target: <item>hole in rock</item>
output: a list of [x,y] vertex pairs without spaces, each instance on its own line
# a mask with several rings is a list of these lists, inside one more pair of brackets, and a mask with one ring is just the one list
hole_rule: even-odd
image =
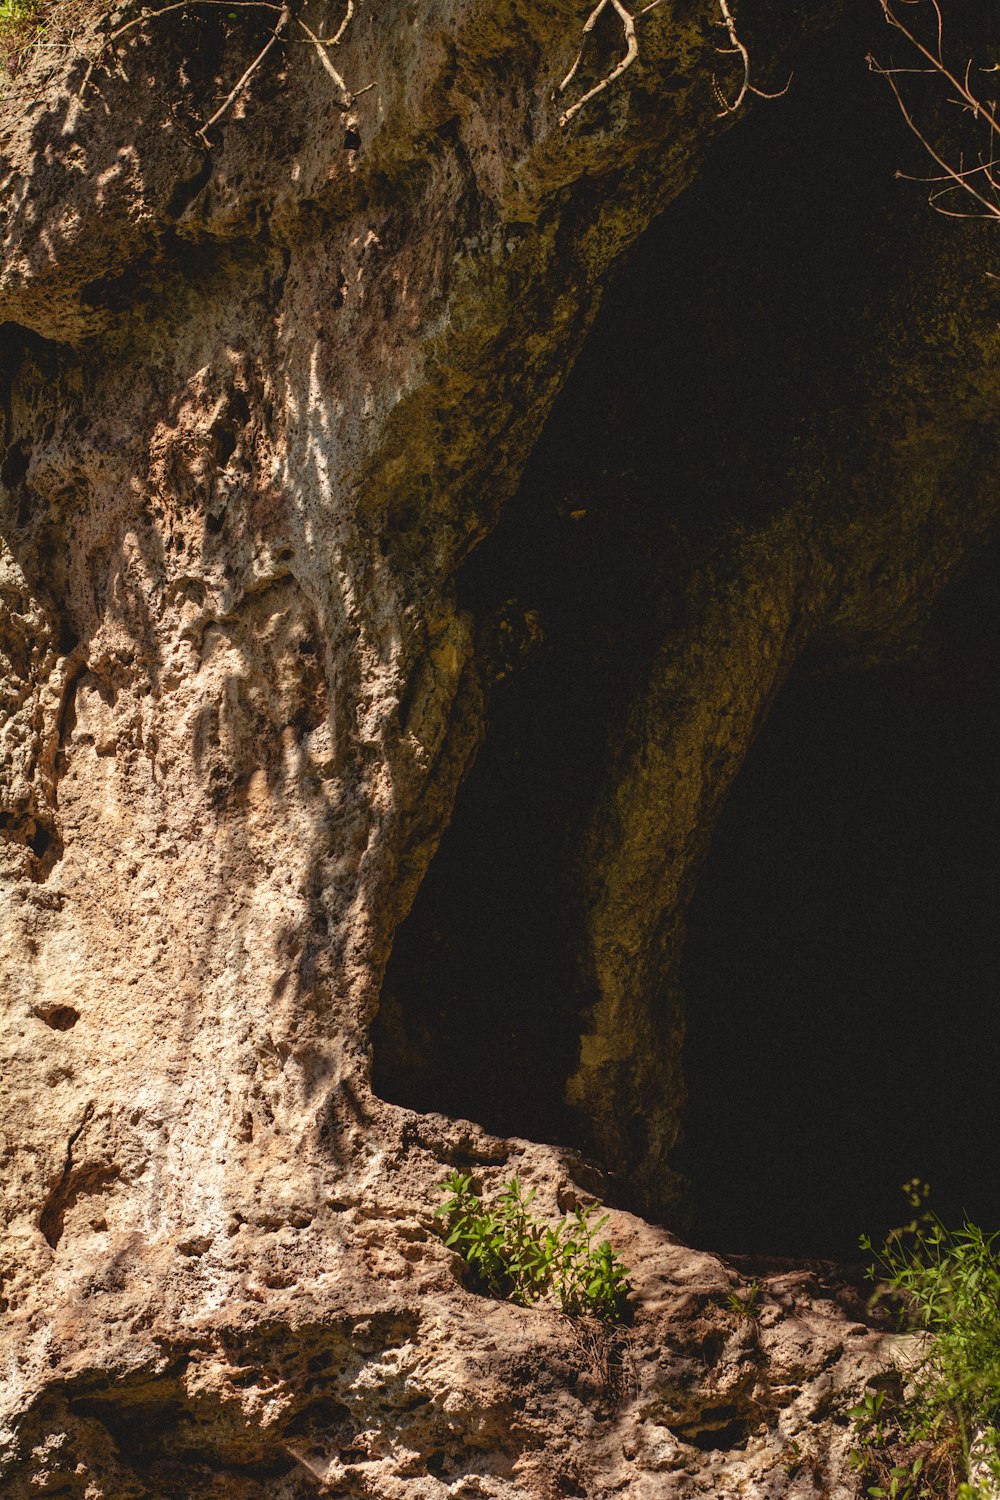
[[907,1217],[900,1185],[915,1174],[932,1184],[932,1207],[956,1224],[965,1210],[988,1229],[1000,1223],[1000,1113],[996,1105],[1000,1039],[1000,556],[995,554],[946,594],[918,655],[864,671],[797,670],[776,703],[729,795],[692,904],[684,965],[688,1028],[685,1065],[690,1098],[686,1121],[686,1162],[699,1196],[698,1238],[721,1250],[857,1258],[860,1231],[878,1236]]
[[[462,597],[483,622],[481,654],[495,680],[487,737],[407,920],[397,932],[374,1034],[374,1085],[379,1095],[412,1108],[469,1118],[495,1131],[557,1142],[573,1141],[573,1124],[563,1104],[564,1085],[576,1064],[583,1000],[577,966],[584,938],[579,843],[595,799],[607,730],[633,671],[624,663],[616,672],[613,642],[642,631],[634,606],[650,552],[640,541],[646,518],[619,514],[621,533],[616,540],[608,515],[580,528],[549,494],[530,521],[522,498],[514,507],[524,528],[505,522],[465,572]],[[497,588],[518,590],[497,603]]]
[[751,1424],[744,1418],[740,1418],[735,1407],[723,1407],[706,1414],[717,1424],[706,1427],[685,1427],[675,1426],[669,1428],[680,1440],[705,1452],[718,1451],[730,1451],[737,1448],[745,1448],[748,1442]]
[[24,442],[14,442],[7,450],[0,464],[0,478],[7,487],[13,489],[23,482],[30,466],[31,448]]
[[606,765],[608,738],[617,731],[658,640],[664,557],[675,557],[676,524],[661,484],[636,483],[613,436],[604,455],[595,450],[594,427],[607,431],[605,381],[629,370],[631,321],[618,317],[628,298],[627,289],[599,320],[532,456],[521,490],[459,576],[459,601],[477,620],[477,658],[491,691],[487,735],[409,915],[397,931],[374,1033],[373,1085],[380,1096],[415,1109],[469,1118],[497,1132],[568,1144],[586,1144],[586,1130],[564,1105],[565,1083],[576,1068],[583,1012],[591,999],[581,981],[580,960],[586,944],[583,844]]
[[59,1031],[68,1031],[76,1025],[80,1018],[80,1012],[73,1006],[66,1004],[57,1004],[36,1007],[34,1013],[50,1028]]
[[[890,303],[914,235],[946,232],[893,178],[910,148],[889,90],[864,65],[882,34],[857,14],[795,60],[795,86],[785,98],[758,106],[716,148],[697,179],[638,243],[608,294],[512,503],[459,577],[459,600],[478,620],[477,658],[494,683],[485,742],[391,956],[374,1034],[374,1087],[383,1097],[415,1109],[471,1118],[495,1131],[590,1147],[586,1121],[562,1103],[594,996],[586,987],[586,836],[628,711],[665,636],[686,630],[688,581],[741,529],[763,525],[785,504],[802,434],[821,412],[868,421],[858,369],[869,358],[878,309]],[[988,1015],[969,1009],[969,1033],[950,1035],[940,1017],[972,983],[971,969],[993,974],[986,910],[990,874],[964,875],[957,822],[990,817],[988,649],[959,619],[992,605],[949,602],[934,652],[874,673],[801,673],[788,685],[733,792],[695,900],[686,974],[690,997],[686,1167],[701,1203],[700,1238],[732,1251],[853,1256],[858,1232],[896,1222],[903,1178],[919,1172],[934,1181],[942,1211],[958,1200],[987,1217],[974,1130],[956,1125],[966,1107],[944,1075],[944,1053],[966,1058],[982,1025],[986,1044],[968,1065],[969,1091],[979,1111],[993,1035]],[[874,920],[888,899],[871,888],[893,850],[895,878],[923,870],[923,894],[902,885],[886,940]],[[955,940],[932,959],[921,950],[931,918],[918,914],[935,878],[952,882],[934,908],[936,928]],[[877,807],[895,807],[896,831],[877,855],[860,848]],[[832,946],[877,998],[874,1004],[818,951]],[[758,950],[772,952],[807,967],[768,970]],[[784,885],[761,881],[761,870],[782,861]],[[801,811],[782,817],[783,799],[802,795]],[[981,1107],[982,1148],[996,1136]],[[983,594],[981,577],[953,599]],[[903,933],[921,938],[908,957]],[[773,812],[752,811],[756,794]]]
[[43,859],[52,842],[52,836],[51,831],[41,824],[36,824],[34,832],[29,839],[29,846],[38,859]]

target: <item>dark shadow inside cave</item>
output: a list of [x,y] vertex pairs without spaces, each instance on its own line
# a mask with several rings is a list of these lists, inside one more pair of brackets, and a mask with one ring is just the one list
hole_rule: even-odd
[[[580,849],[614,739],[665,629],[682,621],[684,581],[735,526],[760,524],[778,505],[799,432],[813,413],[861,401],[853,370],[868,337],[864,313],[893,282],[920,202],[892,176],[908,147],[888,91],[864,66],[873,38],[859,15],[796,61],[796,88],[758,109],[720,144],[697,180],[639,242],[611,289],[528,467],[520,492],[459,578],[460,600],[478,619],[480,657],[496,679],[485,743],[410,914],[397,933],[374,1034],[374,1087],[385,1099],[472,1119],[498,1132],[587,1146],[587,1129],[562,1103],[590,996],[579,974],[584,926]],[[800,674],[783,696],[730,802],[696,902],[686,972],[691,998],[687,1162],[701,1202],[700,1238],[716,1247],[780,1254],[852,1254],[858,1231],[891,1223],[903,1177],[918,1172],[934,1181],[942,1208],[964,1205],[995,1219],[983,1159],[992,1161],[1000,1127],[989,1120],[990,1062],[1000,1034],[988,1014],[999,939],[991,925],[1000,811],[988,774],[998,708],[992,626],[959,628],[964,606],[954,604],[936,654],[873,674]]]
[[779,697],[728,799],[691,908],[683,975],[688,1024],[684,1066],[690,1091],[685,1155],[699,1194],[699,1240],[732,1251],[853,1257],[861,1230],[880,1236],[907,1216],[899,1186],[915,1175],[932,1185],[932,1205],[950,1223],[966,1212],[991,1230],[1000,1224],[1000,720],[1000,555],[996,551],[947,594],[918,650],[894,665],[850,671],[804,663]]

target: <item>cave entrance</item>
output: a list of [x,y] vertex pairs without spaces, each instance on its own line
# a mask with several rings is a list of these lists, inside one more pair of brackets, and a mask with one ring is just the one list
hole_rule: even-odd
[[691,907],[683,974],[688,1023],[685,1069],[689,1092],[684,1159],[699,1200],[696,1240],[723,1251],[857,1258],[859,1232],[880,1236],[906,1217],[900,1185],[915,1175],[931,1183],[933,1207],[950,1223],[966,1212],[987,1229],[1000,1225],[1000,686],[1000,556],[996,552],[946,596],[920,650],[893,665],[838,673],[819,663],[803,663],[775,704],[728,798]]
[[[899,195],[893,147],[875,163],[871,143],[905,136],[891,94],[864,67],[878,13],[852,15],[795,63],[796,89],[742,121],[630,256],[549,419],[518,496],[458,579],[460,601],[478,620],[477,657],[495,676],[487,737],[409,915],[397,932],[374,1033],[373,1083],[380,1096],[417,1110],[470,1118],[496,1132],[588,1147],[587,1123],[569,1114],[563,1097],[593,1000],[579,972],[586,945],[582,858],[608,759],[657,646],[678,623],[687,578],[738,528],[762,526],[780,506],[799,433],[817,411],[852,410],[872,323],[856,312],[894,288],[919,205]],[[697,1238],[718,1250],[854,1257],[859,1231],[879,1233],[898,1217],[901,1181],[916,1173],[931,1181],[940,1210],[1000,1221],[990,1177],[1000,1146],[992,1073],[1000,1032],[997,998],[1000,811],[995,780],[1000,681],[993,574],[987,568],[953,591],[931,640],[904,662],[862,672],[804,662],[781,696],[729,798],[694,901],[684,975],[688,1001],[686,1169],[701,1206]]]
[[[374,1036],[373,1084],[379,1095],[411,1108],[473,1120],[496,1132],[558,1142],[570,1139],[562,1100],[564,1081],[573,1069],[578,1031],[572,937],[574,904],[569,876],[565,792],[509,723],[500,722],[485,744],[409,916],[398,932],[386,976]],[[550,760],[542,743],[537,755]]]
[[492,682],[488,732],[409,915],[397,930],[373,1035],[373,1085],[380,1096],[414,1109],[468,1118],[498,1133],[580,1145],[581,1124],[564,1105],[565,1084],[576,1068],[583,1012],[591,999],[578,972],[585,947],[582,848],[604,768],[609,727],[620,722],[657,638],[656,612],[648,601],[658,596],[662,527],[672,523],[661,493],[594,470],[585,481],[564,456],[581,450],[573,435],[587,423],[589,367],[603,352],[598,344],[555,414],[517,497],[494,534],[471,558],[459,580],[460,601],[479,622],[477,657]]

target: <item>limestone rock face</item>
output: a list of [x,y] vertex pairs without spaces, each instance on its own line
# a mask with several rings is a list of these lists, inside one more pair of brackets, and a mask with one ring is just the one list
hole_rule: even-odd
[[[456,1164],[494,1186],[519,1171],[550,1216],[602,1189],[601,1173],[571,1150],[494,1137],[477,1126],[388,1104],[371,1089],[370,1029],[394,932],[409,908],[484,733],[492,669],[455,591],[456,570],[498,518],[591,322],[607,269],[692,178],[720,125],[711,86],[717,37],[701,7],[677,6],[644,33],[642,69],[563,133],[552,91],[572,61],[581,17],[564,1],[540,8],[439,0],[427,7],[360,4],[335,60],[355,97],[347,107],[304,30],[290,34],[215,126],[198,133],[266,40],[271,20],[199,7],[110,36],[131,11],[32,53],[0,98],[5,210],[0,288],[3,406],[0,534],[0,948],[3,1238],[0,1242],[2,1493],[114,1500],[461,1496],[848,1495],[849,1430],[833,1420],[886,1351],[849,1287],[821,1267],[769,1269],[758,1320],[726,1304],[743,1274],[619,1209],[609,1228],[632,1271],[633,1323],[617,1333],[474,1296],[434,1229],[435,1184]],[[755,535],[742,537],[725,580],[697,568],[684,630],[664,639],[608,769],[591,836],[590,962],[596,990],[569,1093],[599,1166],[633,1174],[639,1203],[667,1205],[681,1091],[664,947],[726,786],[793,656],[818,632],[891,634],[990,528],[996,504],[985,463],[970,492],[950,439],[988,430],[992,393],[976,382],[996,337],[947,287],[891,368],[912,398],[867,391],[875,448],[824,509],[804,483]],[[913,433],[906,414],[945,403],[949,420]],[[768,24],[795,40],[796,6],[774,3]],[[313,5],[310,29],[331,36],[341,15]],[[816,432],[817,452],[838,453],[836,429]]]

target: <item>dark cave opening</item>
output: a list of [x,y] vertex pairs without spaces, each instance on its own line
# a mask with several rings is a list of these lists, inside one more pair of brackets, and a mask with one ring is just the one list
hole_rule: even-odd
[[655,639],[645,599],[657,592],[658,554],[649,541],[664,520],[664,506],[622,484],[614,504],[606,487],[596,505],[563,469],[560,438],[537,453],[524,488],[495,535],[474,555],[460,579],[462,601],[479,621],[479,655],[493,681],[487,734],[411,912],[396,934],[374,1034],[374,1086],[382,1096],[413,1108],[472,1119],[498,1132],[572,1144],[579,1134],[563,1103],[564,1084],[575,1066],[585,1000],[578,971],[583,919],[579,848],[604,766],[608,725],[620,718]]
[[995,550],[969,577],[951,586],[917,651],[893,664],[857,671],[804,662],[788,682],[751,751],[727,801],[692,904],[683,966],[687,1024],[685,1071],[690,1093],[684,1163],[697,1185],[697,1239],[725,1251],[856,1258],[862,1230],[878,1239],[909,1216],[899,1187],[914,1175],[930,1183],[932,1208],[954,1225],[966,1214],[991,1231],[1000,1223],[1000,1122],[997,1080],[1000,1032],[1000,555]]
[[[681,617],[685,579],[737,529],[762,523],[777,507],[799,433],[816,411],[851,412],[860,388],[854,372],[871,330],[861,310],[892,285],[920,203],[892,175],[909,148],[889,93],[864,67],[874,34],[858,15],[796,61],[796,89],[758,110],[719,145],[694,184],[644,236],[620,271],[531,459],[519,494],[459,577],[459,598],[478,620],[480,657],[496,677],[485,742],[391,956],[374,1034],[374,1088],[385,1099],[474,1120],[498,1132],[588,1147],[587,1127],[562,1102],[592,998],[580,974],[585,919],[581,849],[613,744],[659,640]],[[1000,1220],[987,1181],[1000,1131],[989,1119],[990,1063],[1000,1038],[988,1015],[1000,938],[989,926],[1000,808],[989,774],[1000,710],[992,587],[988,569],[954,590],[925,649],[905,662],[866,673],[804,665],[785,689],[732,794],[695,899],[686,963],[689,1103],[683,1161],[700,1203],[697,1238],[716,1249],[854,1258],[859,1231],[889,1228],[903,1206],[898,1185],[914,1173],[930,1179],[940,1211]],[[952,1008],[963,1016],[961,1035],[943,1015]]]

